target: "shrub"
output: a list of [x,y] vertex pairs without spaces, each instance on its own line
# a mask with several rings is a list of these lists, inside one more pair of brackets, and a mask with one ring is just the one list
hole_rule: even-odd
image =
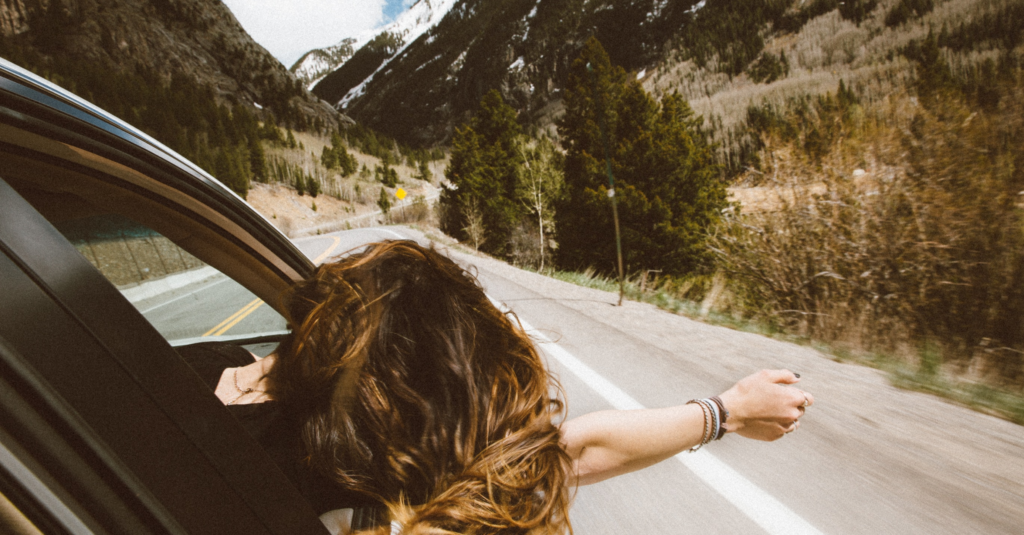
[[[785,328],[829,339],[849,339],[873,348],[893,349],[904,343],[936,343],[947,361],[966,367],[977,357],[1005,380],[1019,383],[1024,377],[1024,283],[1024,212],[1018,204],[1024,184],[1024,145],[1019,142],[1024,131],[1019,112],[1024,104],[1020,89],[1013,86],[1004,93],[1001,113],[987,114],[974,110],[964,98],[949,94],[934,96],[928,106],[913,106],[905,95],[891,108],[863,134],[872,143],[834,142],[818,167],[795,142],[777,143],[771,157],[765,156],[765,175],[772,177],[774,210],[729,216],[712,239],[722,265],[736,281],[751,309]],[[854,175],[852,170],[867,161],[871,173]]]

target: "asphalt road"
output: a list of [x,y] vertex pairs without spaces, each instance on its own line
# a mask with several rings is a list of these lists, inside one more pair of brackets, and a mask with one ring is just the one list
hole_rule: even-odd
[[[636,303],[615,307],[615,295],[577,288],[514,269],[493,260],[451,252],[456,260],[471,266],[489,295],[515,312],[538,339],[555,340],[539,344],[566,393],[570,417],[600,409],[668,406],[721,392],[742,376],[762,368],[786,367],[803,373],[802,387],[815,393],[817,402],[802,421],[800,431],[770,445],[730,436],[695,454],[683,454],[651,468],[578,490],[571,515],[576,533],[585,535],[635,533],[694,534],[1024,534],[1024,431],[1018,426],[946,403],[930,396],[896,390],[875,370],[835,362],[808,348],[699,323]],[[166,332],[188,338],[208,333],[233,334],[281,329],[283,322],[267,305],[253,307],[253,297],[230,282],[210,278],[150,304],[146,315]],[[393,227],[357,229],[295,240],[311,259],[320,261],[378,239],[424,238],[411,229]]]

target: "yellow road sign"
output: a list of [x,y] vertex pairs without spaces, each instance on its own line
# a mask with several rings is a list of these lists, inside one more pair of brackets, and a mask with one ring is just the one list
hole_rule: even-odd
[[406,196],[406,191],[402,188],[398,188],[395,193],[396,197],[400,200],[404,199]]

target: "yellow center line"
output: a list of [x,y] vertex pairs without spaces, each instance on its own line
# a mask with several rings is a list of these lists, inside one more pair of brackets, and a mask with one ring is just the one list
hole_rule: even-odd
[[258,298],[243,307],[211,329],[202,335],[204,337],[208,336],[219,330],[222,327],[232,321],[238,316],[254,305],[258,306],[257,303],[262,301]]
[[244,309],[240,315],[214,334],[215,336],[219,336],[223,334],[238,323],[257,309],[264,303],[262,300],[258,300],[255,304],[248,308],[248,310]]
[[[240,309],[202,335],[202,337],[222,335],[260,307],[264,302],[257,298]],[[340,245],[341,241],[339,237],[335,236],[331,236],[333,243],[319,256],[312,262],[318,265],[325,259]]]
[[314,265],[318,265],[330,255],[337,247],[341,241],[339,237],[335,236],[330,236],[334,240],[332,245],[313,261]]

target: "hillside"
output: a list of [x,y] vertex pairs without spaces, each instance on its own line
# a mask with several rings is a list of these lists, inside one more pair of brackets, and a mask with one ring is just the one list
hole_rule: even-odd
[[[659,98],[676,91],[688,99],[695,111],[704,116],[710,133],[719,145],[723,163],[735,173],[749,165],[751,153],[757,148],[756,129],[749,121],[751,108],[785,111],[817,95],[836,94],[842,81],[865,107],[893,97],[917,93],[914,83],[921,69],[915,52],[932,32],[943,58],[949,65],[951,76],[969,84],[986,62],[999,63],[1019,53],[1024,32],[1024,4],[1018,0],[861,0],[845,3],[832,0],[793,3],[783,10],[774,10],[769,24],[747,28],[762,44],[742,54],[723,44],[730,42],[716,37],[717,49],[691,48],[688,34],[681,35],[672,51],[653,69],[648,69],[642,78],[645,88]],[[700,15],[712,16],[711,7],[729,3],[710,4]],[[725,28],[710,35],[725,36]]]
[[[226,6],[218,0],[108,0],[101,2],[90,0],[10,0],[0,4],[0,34],[3,38],[5,56],[30,69],[46,72],[85,70],[94,74],[115,72],[124,74],[155,73],[166,81],[176,74],[212,90],[221,103],[241,103],[257,113],[262,109],[270,110],[280,120],[297,127],[305,125],[337,125],[342,118],[333,108],[312,95],[276,59],[249,37]],[[86,74],[65,75],[71,83],[80,83]]]
[[948,40],[942,44],[958,72],[969,69],[1014,43],[979,33],[979,25],[990,19],[1001,19],[1009,36],[1022,19],[1011,11],[1021,2],[964,0],[806,0],[731,0],[666,2],[662,0],[459,0],[440,21],[412,43],[381,33],[356,51],[352,58],[317,84],[314,92],[366,125],[411,144],[447,143],[455,125],[465,122],[485,92],[495,88],[520,114],[520,123],[549,128],[558,114],[569,63],[577,56],[586,38],[595,34],[611,55],[613,63],[637,74],[658,98],[678,90],[706,120],[722,150],[723,163],[737,169],[750,148],[744,123],[748,106],[767,104],[779,107],[794,99],[836,91],[841,79],[871,102],[904,89],[914,75],[913,61],[905,54],[908,43],[945,29]]
[[639,69],[659,59],[666,43],[692,19],[697,1],[642,0],[638,1],[528,0],[459,0],[435,26],[411,43],[389,42],[380,36],[355,54],[347,63],[316,85],[313,92],[329,102],[343,102],[345,111],[362,123],[408,143],[429,144],[449,140],[454,126],[463,122],[488,90],[498,88],[515,108],[533,118],[559,96],[569,63],[578,55],[581,45],[591,35],[598,35],[612,55],[613,61],[630,69]]

